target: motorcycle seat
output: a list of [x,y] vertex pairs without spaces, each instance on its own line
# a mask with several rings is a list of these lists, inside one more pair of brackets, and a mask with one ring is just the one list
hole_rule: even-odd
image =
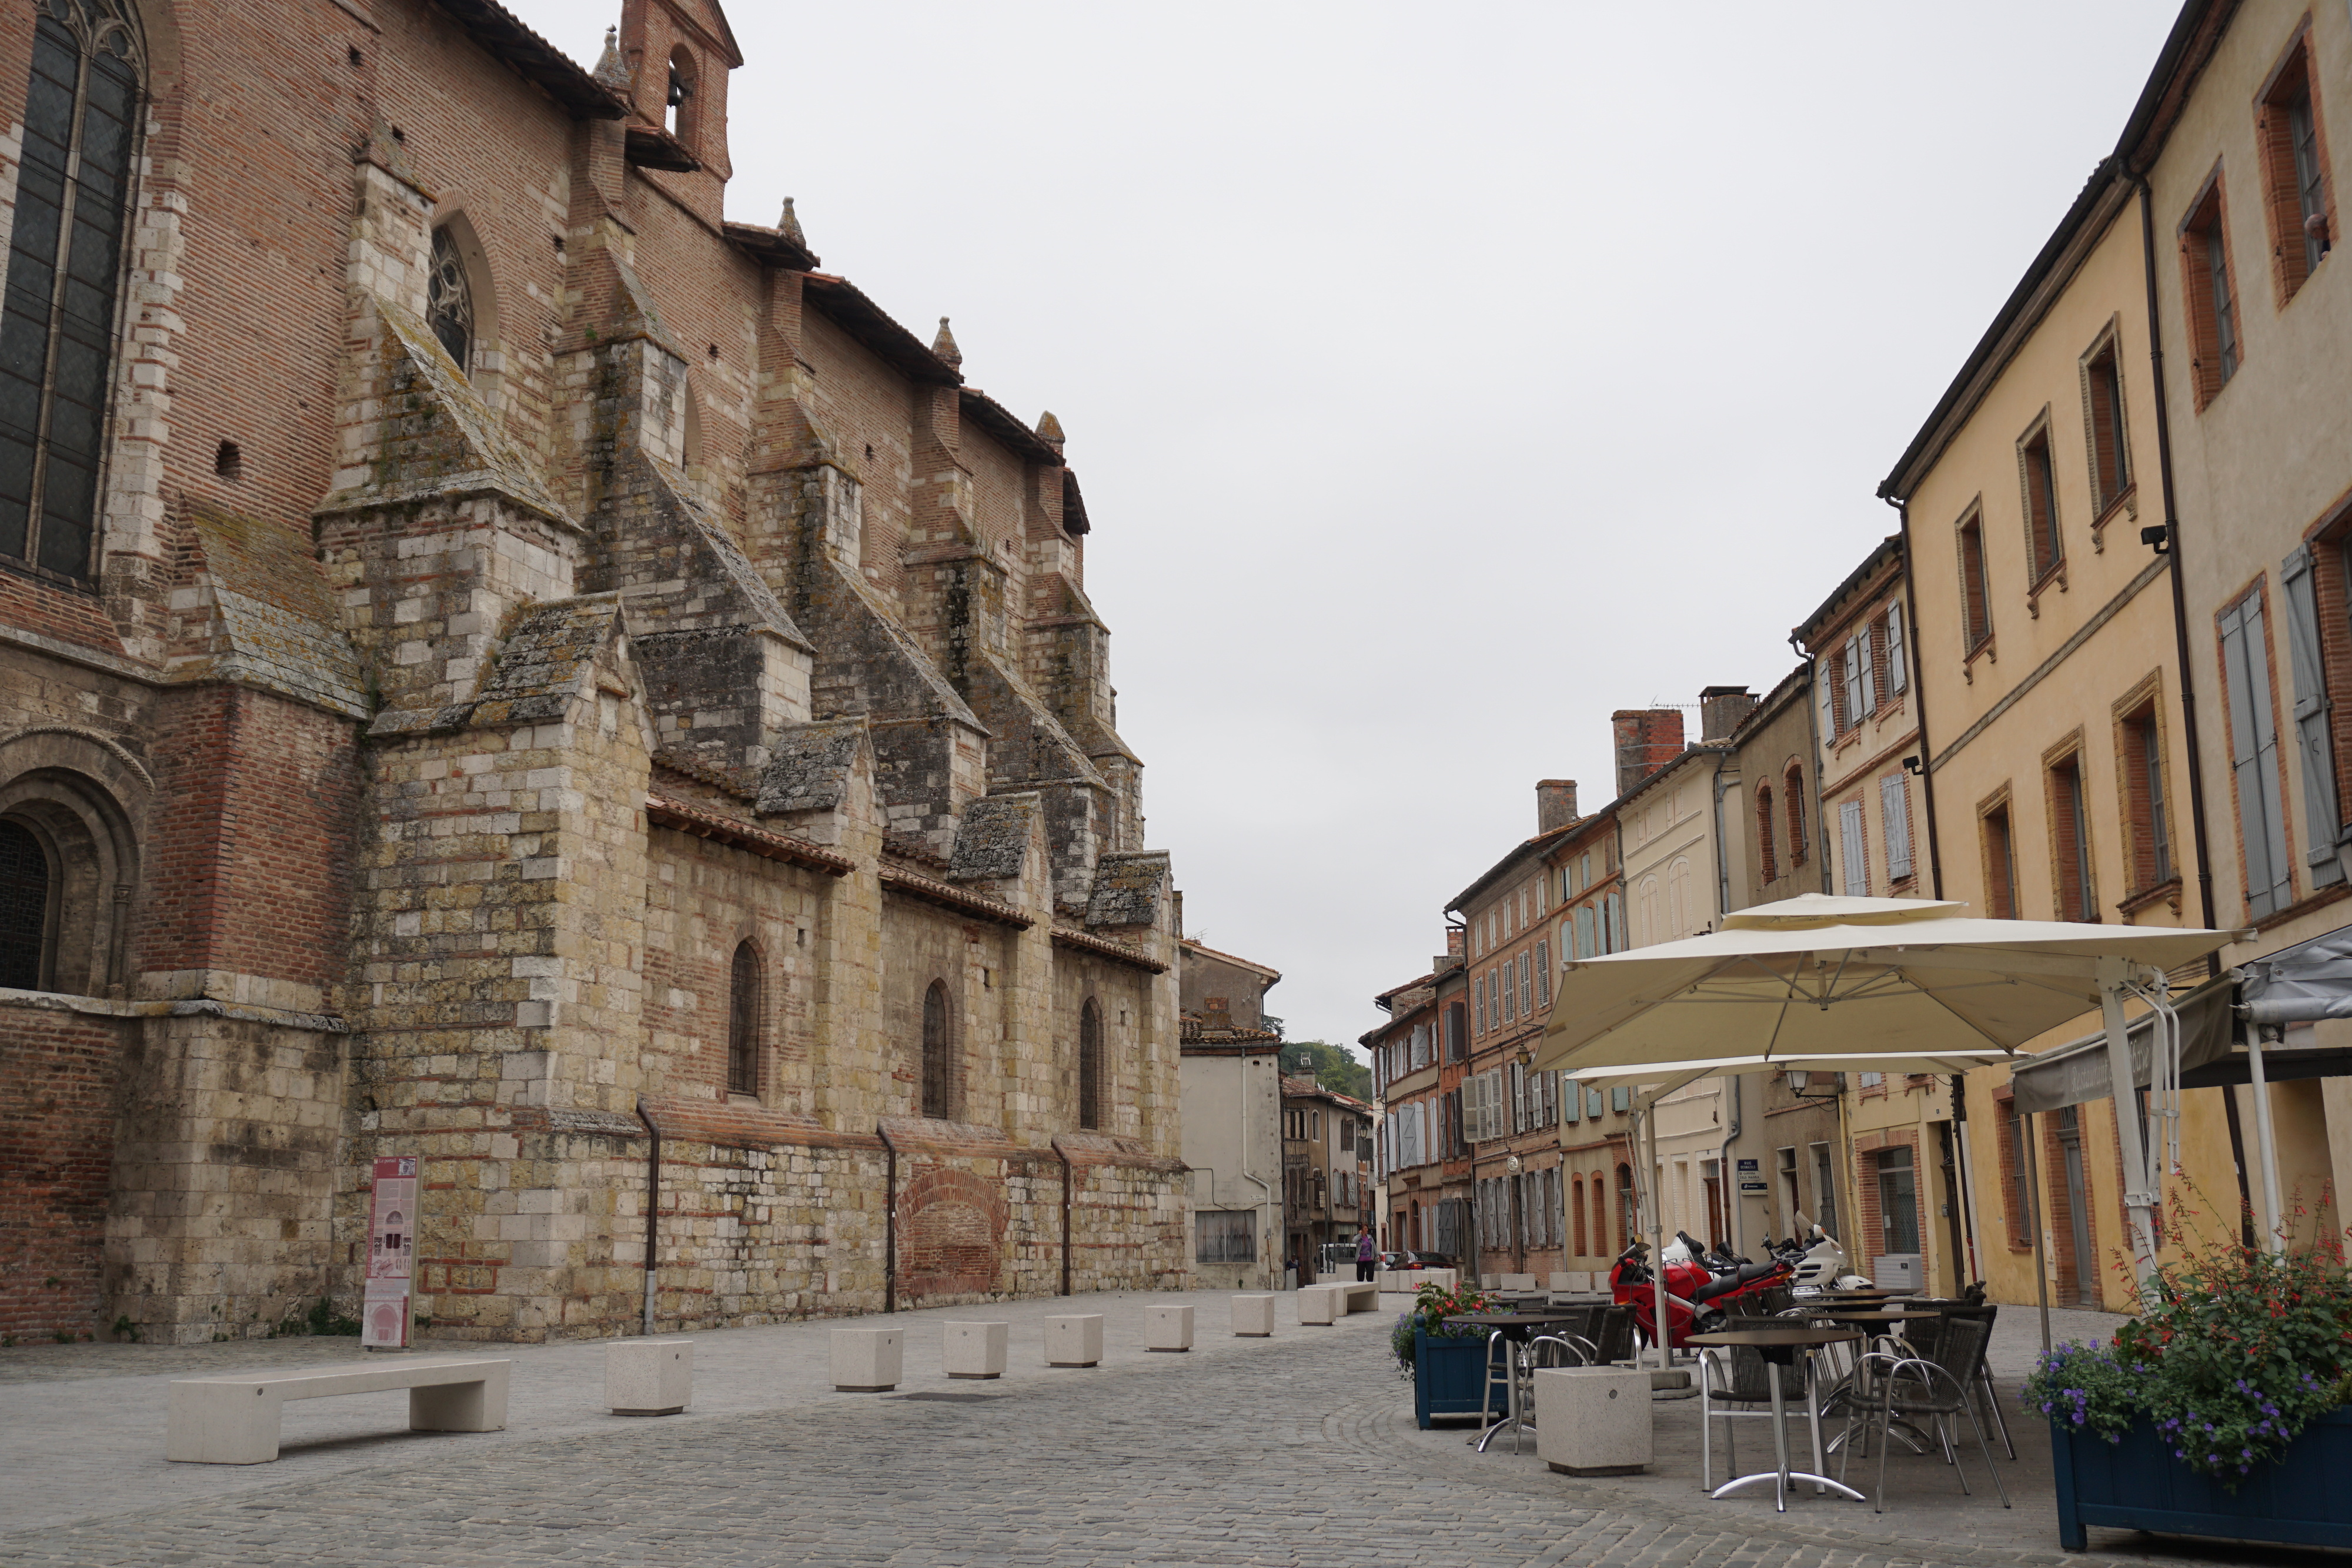
[[1702,1302],[1740,1289],[1759,1280],[1773,1276],[1780,1270],[1778,1263],[1751,1263],[1743,1265],[1731,1273],[1716,1278],[1694,1291],[1689,1298],[1695,1302]]

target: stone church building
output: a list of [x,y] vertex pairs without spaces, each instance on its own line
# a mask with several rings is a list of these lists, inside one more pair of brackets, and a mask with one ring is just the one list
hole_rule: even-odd
[[200,1341],[259,1333],[324,1297],[353,1305],[373,1159],[420,1157],[415,1306],[436,1334],[529,1340],[1188,1281],[1191,1251],[1179,1124],[1175,898],[1167,856],[1145,848],[1138,760],[1118,737],[1104,627],[1084,589],[1087,512],[1052,414],[1029,423],[967,383],[947,324],[927,342],[813,255],[788,205],[775,227],[727,219],[729,93],[743,60],[716,0],[628,0],[597,68],[578,67],[487,0],[5,0],[0,25],[0,1333]]

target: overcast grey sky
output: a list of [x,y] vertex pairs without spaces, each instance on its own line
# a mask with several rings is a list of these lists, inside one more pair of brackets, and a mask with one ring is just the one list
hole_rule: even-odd
[[[1728,682],[1765,691],[1793,664],[1786,633],[1895,522],[1874,490],[2120,127],[2175,11],[2161,0],[1915,5],[1108,5],[739,4],[729,14],[748,62],[731,84],[730,216],[769,224],[790,193],[816,252],[923,336],[950,315],[970,381],[1024,416],[1055,410],[1089,499],[1088,591],[1110,624],[1122,733],[1143,758],[1150,843],[1173,852],[1192,935],[1284,971],[1267,1003],[1297,1037],[1349,1041],[1381,1019],[1370,996],[1420,973],[1442,944],[1442,905],[1533,827],[1537,778],[1575,777],[1589,806],[1612,795],[1608,713]],[[616,13],[553,0],[508,0],[529,23],[587,64]]]

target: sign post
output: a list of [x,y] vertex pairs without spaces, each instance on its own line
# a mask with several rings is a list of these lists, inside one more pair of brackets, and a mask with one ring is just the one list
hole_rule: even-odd
[[1736,1172],[1738,1192],[1743,1195],[1765,1195],[1768,1190],[1767,1185],[1760,1176],[1759,1162],[1754,1158],[1740,1158],[1736,1160]]
[[418,1160],[413,1156],[379,1156],[373,1162],[364,1294],[362,1311],[362,1345],[366,1349],[404,1350],[411,1344],[412,1333],[415,1236],[418,1216]]

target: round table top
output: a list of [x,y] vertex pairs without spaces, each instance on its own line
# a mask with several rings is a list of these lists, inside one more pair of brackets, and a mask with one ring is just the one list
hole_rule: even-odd
[[1847,1329],[1804,1328],[1793,1327],[1734,1330],[1689,1335],[1686,1343],[1702,1345],[1751,1346],[1755,1347],[1811,1346],[1847,1341],[1861,1337],[1856,1330]]
[[1938,1318],[1945,1314],[1933,1311],[1906,1310],[1851,1309],[1830,1308],[1822,1310],[1820,1315],[1832,1317],[1843,1322],[1887,1322],[1921,1319]]
[[1576,1321],[1585,1315],[1582,1311],[1539,1310],[1521,1312],[1476,1312],[1450,1316],[1442,1321],[1449,1324],[1468,1324],[1485,1327],[1504,1328]]

